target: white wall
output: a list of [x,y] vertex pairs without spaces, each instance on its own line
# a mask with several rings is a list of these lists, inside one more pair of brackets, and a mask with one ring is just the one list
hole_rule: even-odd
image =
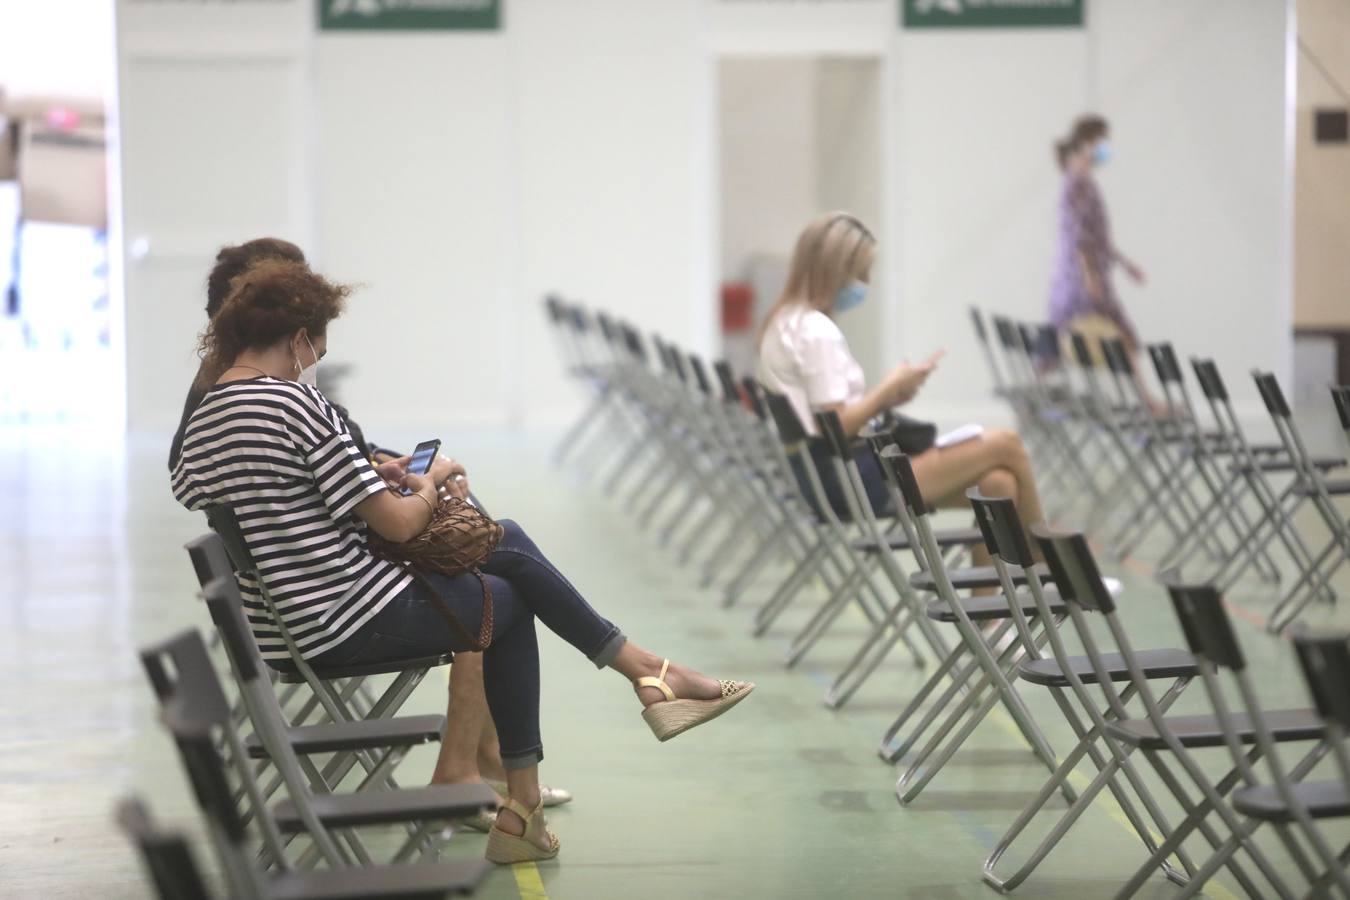
[[19,0],[0,0],[0,87],[8,96],[35,95],[100,100],[111,99],[113,92],[115,60],[113,41],[113,0],[42,0],[38,3]]
[[1285,3],[1269,0],[1098,0],[1090,5],[1088,31],[968,32],[902,32],[896,52],[899,279],[894,346],[900,354],[919,355],[946,344],[952,354],[924,391],[918,409],[948,421],[980,410],[988,383],[969,325],[967,307],[973,304],[1030,319],[1044,318],[1058,182],[1050,144],[1081,111],[1097,110],[1111,119],[1117,158],[1100,175],[1119,246],[1149,270],[1149,286],[1140,290],[1117,278],[1121,296],[1145,340],[1172,339],[1182,354],[1212,355],[1246,400],[1246,370],[1258,365],[1288,376],[1289,339],[1285,133]]
[[[194,40],[175,37],[178,57],[218,59],[192,71],[207,106],[191,118],[192,158],[176,161],[146,142],[180,140],[157,101],[172,85],[133,80],[126,107],[128,226],[134,210],[162,210],[168,197],[154,161],[169,165],[178,197],[174,221],[145,222],[168,252],[128,302],[132,425],[160,426],[175,420],[196,319],[155,313],[153,303],[194,309],[214,244],[281,228],[299,236],[328,272],[368,283],[334,333],[334,356],[361,366],[345,397],[364,423],[456,425],[476,421],[542,421],[566,416],[576,395],[560,376],[539,308],[542,293],[557,289],[704,353],[713,345],[718,257],[715,70],[720,56],[875,54],[882,60],[885,157],[877,229],[883,243],[881,354],[887,361],[949,345],[953,353],[923,395],[926,412],[947,421],[992,408],[965,312],[972,303],[1030,318],[1043,316],[1058,187],[1049,145],[1075,115],[1094,107],[1112,118],[1119,157],[1101,176],[1121,246],[1139,258],[1153,277],[1146,291],[1121,290],[1145,337],[1174,337],[1182,353],[1212,353],[1235,382],[1253,364],[1289,371],[1284,145],[1285,5],[1277,0],[1094,0],[1087,31],[906,32],[897,28],[893,3],[870,0],[821,6],[654,0],[510,0],[502,33],[314,35],[308,2],[266,9],[296,22],[220,54],[221,31],[242,7],[231,3],[135,4],[145,16],[196,18]],[[241,111],[240,147],[211,139],[220,121],[211,112],[241,68],[270,67],[279,96],[263,110],[282,135],[251,132]],[[252,184],[234,165],[245,150],[268,181],[284,172],[284,203],[227,189]],[[293,71],[309,94],[293,91]]]
[[[725,280],[746,279],[751,258],[762,253],[788,257],[801,227],[820,212],[818,192],[817,101],[818,62],[812,57],[724,58],[718,72],[720,202],[721,212],[721,274]],[[757,298],[760,310],[765,309],[775,298]]]

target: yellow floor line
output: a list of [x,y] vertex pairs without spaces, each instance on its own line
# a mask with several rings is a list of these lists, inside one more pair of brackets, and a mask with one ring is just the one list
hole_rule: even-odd
[[[1102,804],[1111,819],[1131,834],[1135,834],[1134,829],[1123,810],[1107,788],[1104,787],[1094,800],[1093,805]],[[1007,713],[1000,709],[993,709],[990,716],[1007,732],[1021,742],[1026,741],[1021,731]],[[1202,894],[1224,900],[1240,900],[1242,899],[1211,878],[1204,888]],[[1091,784],[1092,779],[1075,769],[1069,773],[1068,780],[1080,794]],[[1161,843],[1162,837],[1150,828],[1153,839]],[[1062,764],[1062,760],[1056,755],[1056,765]]]
[[547,900],[547,895],[537,865],[533,862],[513,864],[512,870],[522,900]]

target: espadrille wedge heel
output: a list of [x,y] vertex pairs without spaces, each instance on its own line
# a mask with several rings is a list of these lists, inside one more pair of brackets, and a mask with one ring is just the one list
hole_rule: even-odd
[[[490,829],[485,856],[488,861],[499,864],[509,864],[551,859],[557,856],[560,849],[559,839],[547,828],[542,813],[542,803],[531,812],[520,803],[508,797],[503,806],[521,818],[525,824],[524,834],[519,836],[508,834],[495,825]],[[546,836],[549,849],[542,848],[536,840],[542,836]]]
[[664,679],[669,668],[669,659],[665,659],[658,677],[645,676],[635,680],[636,687],[651,687],[660,690],[666,699],[644,708],[642,716],[658,740],[664,742],[692,728],[718,717],[740,702],[754,690],[755,684],[748,682],[720,680],[721,697],[711,700],[679,699]]

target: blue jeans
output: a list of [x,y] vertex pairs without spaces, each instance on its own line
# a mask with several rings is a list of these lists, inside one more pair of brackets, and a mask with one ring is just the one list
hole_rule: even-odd
[[[483,658],[485,695],[499,737],[502,761],[507,769],[526,768],[544,759],[539,723],[540,666],[535,629],[535,618],[602,668],[609,664],[627,639],[615,625],[599,615],[554,567],[515,521],[503,520],[504,538],[482,569],[492,592],[493,636]],[[325,666],[373,664],[469,650],[462,636],[448,624],[419,581],[414,581],[348,640],[310,661]],[[422,572],[467,632],[476,636],[480,628],[483,595],[480,580],[471,572],[452,577]]]

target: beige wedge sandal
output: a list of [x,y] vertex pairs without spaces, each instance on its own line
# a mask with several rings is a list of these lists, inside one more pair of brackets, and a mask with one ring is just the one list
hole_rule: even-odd
[[[542,803],[532,811],[527,810],[522,804],[508,797],[502,808],[510,810],[525,822],[525,832],[520,836],[508,834],[495,825],[490,829],[485,856],[488,861],[499,864],[510,864],[551,859],[557,856],[560,849],[560,841],[547,827],[542,814]],[[550,847],[546,850],[533,839],[542,835],[547,836]]]
[[720,680],[721,695],[718,699],[710,700],[679,699],[665,681],[670,661],[665,659],[658,677],[644,676],[635,681],[636,687],[651,687],[659,689],[666,699],[645,708],[642,715],[657,739],[664,742],[692,728],[718,717],[740,702],[754,690],[755,684],[748,682]]

